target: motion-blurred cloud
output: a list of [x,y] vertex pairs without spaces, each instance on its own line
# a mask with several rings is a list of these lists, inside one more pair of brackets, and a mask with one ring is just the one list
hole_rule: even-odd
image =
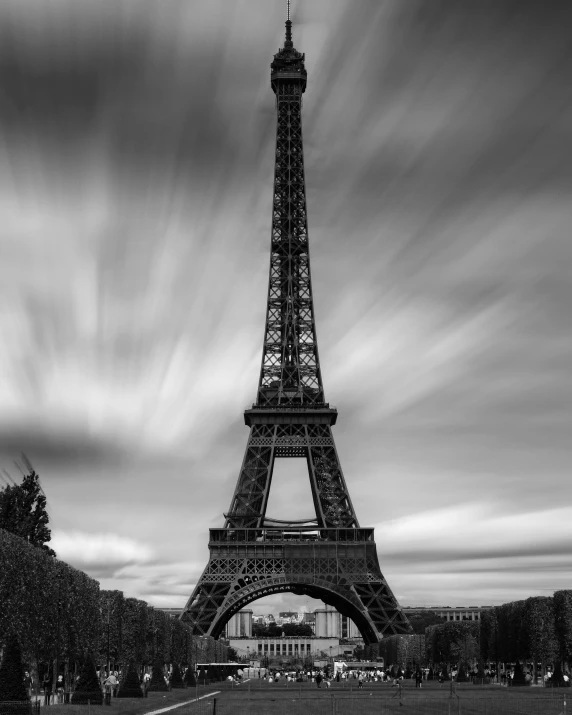
[[[572,311],[570,219],[572,120],[570,3],[529,1],[307,0],[294,3],[294,42],[305,54],[310,79],[304,101],[304,133],[313,277],[321,359],[327,398],[341,411],[334,435],[360,523],[377,525],[382,570],[402,603],[503,601],[566,586],[567,555],[557,545],[570,538],[554,505],[569,501]],[[283,2],[125,0],[120,3],[10,2],[0,9],[0,455],[5,466],[25,450],[41,474],[60,553],[111,585],[161,605],[183,605],[207,559],[207,528],[221,525],[237,476],[247,436],[240,413],[253,400],[258,376],[267,284],[275,113],[268,66],[283,39]],[[287,519],[288,510],[308,512],[284,476],[277,504]],[[119,557],[105,574],[97,558],[111,533]],[[442,531],[421,542],[419,535],[436,522]]]

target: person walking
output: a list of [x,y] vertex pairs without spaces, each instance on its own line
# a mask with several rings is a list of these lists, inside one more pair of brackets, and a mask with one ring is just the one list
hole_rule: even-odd
[[56,692],[57,700],[58,704],[62,704],[64,700],[64,679],[62,674],[57,676],[56,688]]
[[319,672],[316,677],[316,681],[318,689],[319,688],[321,688],[321,684],[323,679],[322,676],[321,672]]
[[25,685],[29,700],[30,698],[31,700],[33,683],[30,673],[27,670],[24,675],[24,685]]
[[114,688],[118,682],[117,679],[113,673],[111,673],[104,682],[105,694],[105,701],[107,705],[111,705],[111,699]]

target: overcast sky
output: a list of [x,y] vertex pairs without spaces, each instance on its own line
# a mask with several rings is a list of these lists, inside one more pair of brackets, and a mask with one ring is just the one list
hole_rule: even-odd
[[[374,526],[382,570],[401,605],[493,605],[572,586],[572,366],[572,3],[514,0],[299,0],[293,3],[294,43],[305,54],[309,77],[303,112],[307,191],[316,315],[326,398],[340,410],[334,437],[360,525]],[[255,398],[261,354],[269,256],[275,115],[268,65],[283,42],[285,3],[280,0],[117,0],[87,3],[76,0],[5,0],[0,7],[0,465],[16,475],[12,462],[24,451],[36,466],[48,498],[54,546],[59,556],[99,579],[104,588],[117,588],[159,606],[184,606],[207,560],[208,528],[223,526],[249,434],[241,413]],[[303,518],[313,514],[305,464],[278,462],[268,515]],[[307,599],[279,595],[253,605],[260,612],[320,605]]]

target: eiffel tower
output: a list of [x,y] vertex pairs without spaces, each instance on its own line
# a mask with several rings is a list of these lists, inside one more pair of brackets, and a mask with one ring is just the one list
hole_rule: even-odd
[[[219,636],[230,617],[251,602],[269,594],[289,592],[322,600],[353,620],[367,644],[376,643],[386,635],[409,632],[410,626],[381,572],[372,529],[359,526],[340,465],[331,429],[337,418],[337,410],[325,402],[316,335],[310,267],[303,154],[301,111],[307,76],[303,55],[293,47],[289,2],[285,41],[271,63],[271,86],[276,96],[277,124],[269,286],[262,363],[256,401],[243,415],[250,432],[242,467],[223,528],[210,529],[208,563],[181,615],[196,635]],[[265,516],[275,459],[306,457],[316,519],[283,522]]]

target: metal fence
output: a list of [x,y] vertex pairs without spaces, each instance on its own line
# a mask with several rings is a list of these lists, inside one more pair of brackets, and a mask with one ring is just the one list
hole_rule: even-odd
[[441,698],[422,697],[398,698],[382,698],[371,695],[365,696],[345,697],[341,695],[328,694],[322,697],[287,698],[283,697],[256,697],[248,698],[218,697],[206,698],[177,709],[177,715],[392,715],[396,714],[427,715],[572,715],[571,709],[567,707],[565,697],[537,697]]

